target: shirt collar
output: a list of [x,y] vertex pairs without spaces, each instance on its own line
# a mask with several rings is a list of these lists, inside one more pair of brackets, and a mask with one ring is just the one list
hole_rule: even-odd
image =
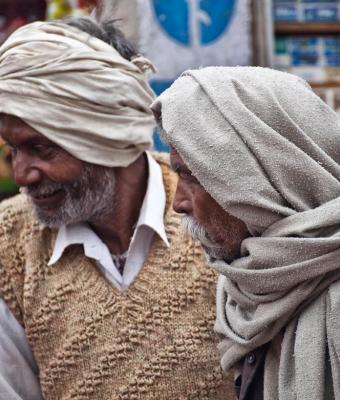
[[161,168],[148,152],[146,152],[148,163],[149,174],[146,194],[142,205],[138,221],[136,227],[137,228],[143,225],[149,227],[156,232],[163,241],[169,246],[169,244],[165,230],[164,221],[164,214],[166,202],[166,198],[162,174]]
[[[161,168],[148,152],[146,152],[147,161],[149,174],[148,179],[147,188],[136,227],[135,234],[140,226],[146,226],[150,228],[169,246],[164,224],[164,214],[166,202],[166,198]],[[84,248],[84,252],[86,256],[94,259],[100,262],[102,258],[107,258],[110,254],[107,247],[90,227],[87,223],[78,223],[70,225],[64,225],[59,228],[51,258],[48,263],[49,266],[55,264],[61,257],[65,249],[69,246],[75,244],[82,244]],[[120,275],[116,278],[121,281]]]

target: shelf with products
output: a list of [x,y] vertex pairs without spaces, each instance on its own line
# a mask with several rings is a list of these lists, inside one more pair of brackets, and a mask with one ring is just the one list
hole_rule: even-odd
[[273,0],[273,15],[276,22],[282,22],[291,23],[295,22],[312,23],[318,22],[319,23],[330,23],[339,21],[340,17],[340,0]]
[[340,0],[273,0],[275,44],[274,67],[300,76],[308,81],[316,92],[334,108],[340,112]]

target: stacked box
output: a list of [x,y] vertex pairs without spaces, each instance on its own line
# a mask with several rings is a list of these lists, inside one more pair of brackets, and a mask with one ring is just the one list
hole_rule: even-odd
[[330,67],[340,67],[340,36],[277,36],[276,40],[275,63],[277,68],[288,68],[292,66],[307,66]]
[[274,20],[278,22],[291,22],[295,21],[302,22],[332,22],[340,20],[340,0],[274,0]]
[[298,21],[299,19],[299,8],[298,1],[296,0],[289,0],[285,1],[279,0],[275,0],[273,1],[274,13],[274,20],[276,21],[289,22]]
[[276,39],[275,63],[276,67],[285,69],[290,67],[303,66],[332,67],[340,67],[340,36],[277,36]]

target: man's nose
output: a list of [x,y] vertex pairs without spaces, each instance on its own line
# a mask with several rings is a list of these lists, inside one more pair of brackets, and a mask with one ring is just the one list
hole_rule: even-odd
[[189,191],[184,188],[183,187],[180,182],[178,183],[173,203],[173,209],[178,213],[191,215],[192,211],[192,201]]
[[30,158],[26,156],[19,152],[18,152],[12,162],[13,171],[15,180],[18,185],[23,187],[36,184],[41,180],[41,174],[40,170],[36,167]]

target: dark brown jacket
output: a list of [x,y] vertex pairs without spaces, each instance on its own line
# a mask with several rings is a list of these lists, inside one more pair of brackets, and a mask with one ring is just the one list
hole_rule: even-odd
[[239,400],[263,400],[264,367],[265,356],[270,345],[266,344],[247,354],[247,356],[242,360],[241,374],[236,378],[235,383],[235,387],[237,398]]

